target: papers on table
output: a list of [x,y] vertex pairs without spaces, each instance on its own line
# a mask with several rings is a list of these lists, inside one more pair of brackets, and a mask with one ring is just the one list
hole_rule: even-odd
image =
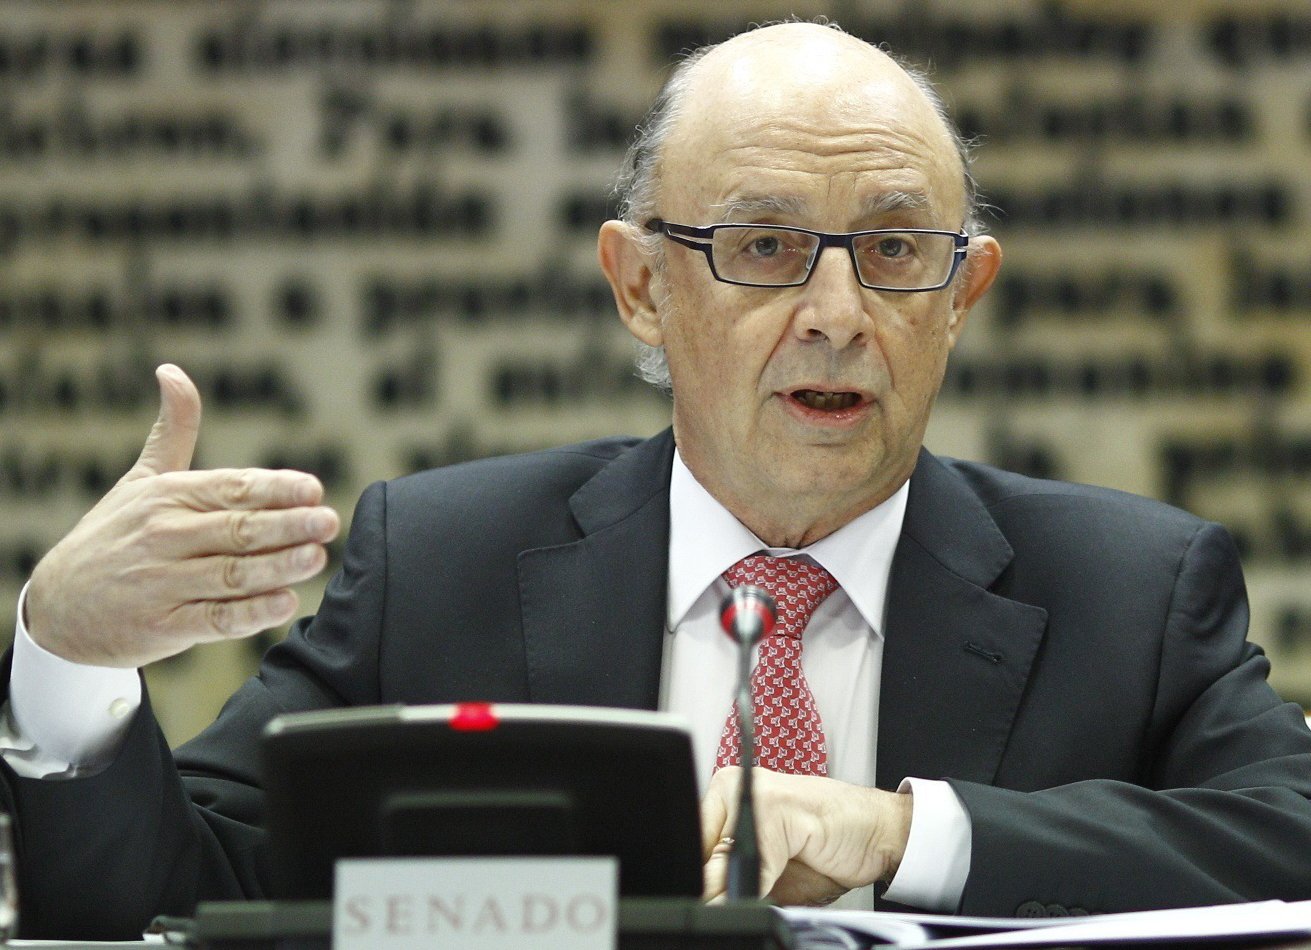
[[839,948],[894,947],[898,950],[952,950],[956,948],[1049,947],[1078,945],[1172,943],[1198,941],[1247,944],[1276,939],[1311,938],[1311,902],[1263,902],[1080,917],[1050,918],[979,918],[855,911],[830,911],[808,908],[786,908],[781,911],[797,933],[799,948]]

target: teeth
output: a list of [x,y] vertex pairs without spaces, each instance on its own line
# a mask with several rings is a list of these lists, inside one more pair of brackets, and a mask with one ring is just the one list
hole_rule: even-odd
[[858,394],[850,392],[824,392],[809,390],[801,390],[794,393],[794,397],[805,405],[811,408],[825,411],[829,411],[849,408],[857,404],[859,400]]

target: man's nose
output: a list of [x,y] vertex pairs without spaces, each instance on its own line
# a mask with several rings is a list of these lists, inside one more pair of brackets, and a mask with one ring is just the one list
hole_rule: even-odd
[[864,343],[872,331],[872,321],[866,310],[869,294],[858,281],[850,254],[845,248],[829,247],[821,250],[808,281],[803,290],[795,320],[795,328],[799,337],[809,342],[824,338],[835,348]]

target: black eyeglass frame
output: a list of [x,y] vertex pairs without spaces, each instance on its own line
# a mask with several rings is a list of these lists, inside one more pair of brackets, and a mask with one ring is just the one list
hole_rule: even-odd
[[[695,226],[672,223],[658,217],[646,221],[645,230],[660,234],[682,245],[702,252],[715,279],[721,282],[738,286],[773,288],[802,286],[809,281],[821,253],[828,247],[843,247],[848,251],[858,283],[866,289],[904,293],[932,292],[943,289],[950,284],[967,254],[970,236],[963,228],[959,231],[918,228],[889,228],[840,233],[823,232],[794,226],[727,222],[703,226]],[[804,277],[787,283],[765,284],[730,279],[720,275],[715,265],[712,250],[713,235],[717,230],[728,227],[740,229],[755,227],[806,234],[820,239],[807,263]],[[858,238],[880,234],[928,234],[954,237],[952,262],[946,277],[938,284],[927,287],[906,288],[867,283],[861,274],[854,246]]]

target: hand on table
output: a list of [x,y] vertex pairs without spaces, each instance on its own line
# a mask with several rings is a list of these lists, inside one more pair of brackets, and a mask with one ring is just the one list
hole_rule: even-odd
[[161,397],[161,410],[136,464],[35,567],[27,593],[25,621],[30,637],[45,649],[74,662],[132,668],[182,652],[196,643],[244,637],[289,621],[297,611],[298,599],[289,586],[314,576],[327,564],[324,544],[335,537],[341,524],[335,511],[322,505],[323,487],[315,477],[301,472],[248,469],[189,471],[199,429],[202,402],[193,383],[179,368],[167,364],[156,369]]
[[[890,881],[898,868],[909,837],[912,796],[846,784],[830,778],[784,774],[758,768],[752,773],[761,869],[761,893],[780,904],[808,905],[829,903],[847,891],[879,880]],[[701,806],[705,892],[705,900],[721,898],[725,894],[729,849],[720,841],[732,835],[736,819],[741,768],[731,767],[715,772]]]

